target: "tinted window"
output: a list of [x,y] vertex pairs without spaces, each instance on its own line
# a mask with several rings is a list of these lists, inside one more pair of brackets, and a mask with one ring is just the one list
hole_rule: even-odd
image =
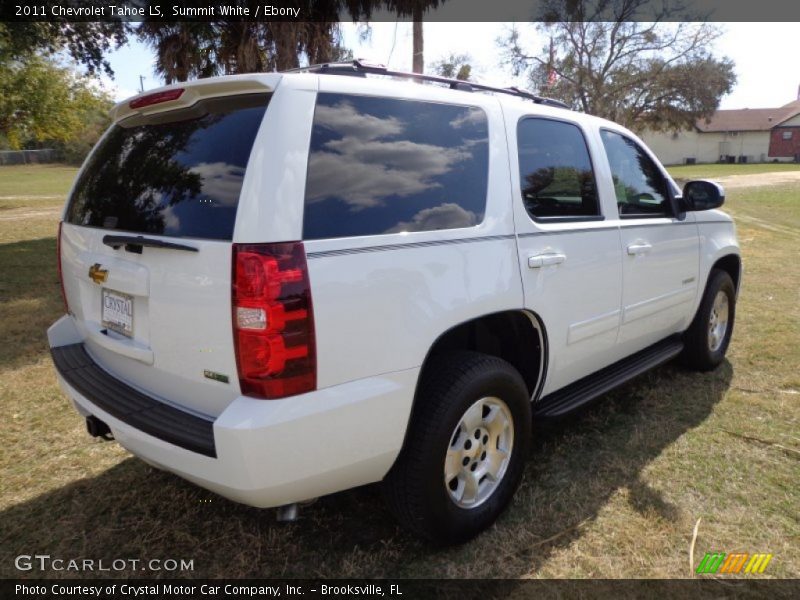
[[548,119],[528,118],[519,122],[517,135],[520,172],[520,181],[525,207],[532,218],[562,217],[586,217],[600,215],[596,183],[588,150],[583,134],[576,125]]
[[471,227],[482,222],[485,211],[488,163],[488,127],[485,113],[478,108],[393,99],[332,94],[319,94],[312,131],[305,201],[304,239],[330,238]]
[[145,117],[134,116],[114,126],[96,150],[76,185],[67,214],[69,223],[123,231],[171,236],[231,240],[241,186],[253,142],[266,108],[267,96],[260,95],[202,101],[190,108]]
[[608,158],[613,179],[618,208],[620,216],[665,216],[669,214],[669,202],[666,192],[666,180],[652,159],[631,139],[609,130],[601,130],[601,136]]

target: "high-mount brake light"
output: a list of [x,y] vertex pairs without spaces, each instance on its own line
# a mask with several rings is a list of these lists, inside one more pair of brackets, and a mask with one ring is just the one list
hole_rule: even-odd
[[130,101],[129,106],[131,109],[135,109],[178,99],[184,92],[184,88],[177,88],[143,96]]
[[234,244],[232,300],[234,337],[240,386],[243,394],[262,398],[275,399],[316,390],[316,369],[315,336],[311,296],[305,252],[302,241],[266,244]]
[[61,295],[66,313],[69,313],[69,306],[67,300],[64,284],[64,280],[62,266],[62,235],[63,221],[59,221],[57,239],[57,269],[60,286]]

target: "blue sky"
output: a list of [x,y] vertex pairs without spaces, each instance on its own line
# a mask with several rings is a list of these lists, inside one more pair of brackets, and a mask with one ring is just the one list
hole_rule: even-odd
[[[797,45],[800,38],[800,23],[722,23],[725,32],[715,45],[716,53],[735,60],[738,83],[733,93],[723,98],[721,108],[768,107],[779,106],[798,98],[800,82],[800,64],[797,60]],[[425,23],[425,56],[427,66],[450,53],[470,53],[476,80],[497,85],[518,85],[524,82],[516,80],[498,62],[500,53],[495,41],[512,25],[501,23]],[[411,70],[411,23],[372,23],[372,36],[365,43],[360,40],[357,27],[348,23],[342,26],[345,45],[353,49],[355,56],[382,63],[399,70]],[[118,100],[124,99],[138,92],[140,75],[144,76],[144,89],[156,88],[163,83],[153,72],[154,53],[143,44],[134,41],[110,55],[109,59],[115,74],[114,80],[104,82]],[[529,25],[523,24],[519,27],[527,31],[532,48],[537,49],[543,45]]]

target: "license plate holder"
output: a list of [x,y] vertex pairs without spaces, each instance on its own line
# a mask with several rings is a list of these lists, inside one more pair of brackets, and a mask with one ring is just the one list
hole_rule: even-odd
[[126,337],[133,338],[133,320],[134,300],[132,295],[105,288],[101,288],[101,321],[103,326]]

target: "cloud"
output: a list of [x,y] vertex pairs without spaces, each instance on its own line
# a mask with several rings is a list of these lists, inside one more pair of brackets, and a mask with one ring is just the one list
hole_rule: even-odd
[[[334,195],[349,205],[353,211],[381,205],[385,197],[390,195],[407,196],[439,185],[431,182],[424,182],[408,173],[387,169],[381,165],[353,162],[345,155],[323,152],[317,152],[310,157],[307,201],[311,203],[318,202]],[[331,190],[336,190],[332,195]]]
[[364,141],[402,133],[405,125],[396,117],[381,118],[359,112],[348,102],[344,101],[332,106],[318,105],[314,119],[315,125],[321,125],[329,128],[346,137],[351,136]]
[[164,220],[164,228],[166,232],[175,231],[180,231],[180,218],[175,214],[175,210],[173,206],[167,206],[162,212],[162,216]]
[[325,146],[326,150],[332,150],[351,159],[361,162],[379,165],[384,165],[390,170],[416,173],[420,178],[425,179],[446,173],[453,164],[468,158],[468,154],[458,149],[444,147],[428,144],[416,143],[408,140],[390,141],[363,141],[353,137],[347,137],[340,140],[328,142]]
[[199,175],[202,181],[202,195],[224,206],[233,206],[238,202],[244,173],[244,168],[222,162],[199,163],[188,170]]
[[393,117],[383,119],[360,113],[349,102],[342,102],[332,107],[318,106],[315,122],[330,127],[343,137],[325,143],[323,149],[312,153],[309,162],[307,190],[307,202],[318,202],[334,195],[349,205],[352,211],[380,205],[387,196],[408,196],[442,186],[434,179],[449,172],[457,164],[471,156],[464,149],[417,143],[407,139],[393,140],[385,138],[402,134],[406,126],[398,119]]
[[100,91],[106,92],[111,95],[115,102],[120,102],[141,93],[137,90],[123,87],[116,83],[113,79],[103,73],[99,78],[93,78],[89,79],[89,85]]
[[466,125],[485,125],[487,121],[484,111],[475,107],[471,107],[461,115],[450,122],[450,126],[454,128],[460,128]]
[[410,222],[401,222],[383,233],[390,233],[437,230],[462,228],[474,226],[478,223],[477,214],[453,203],[445,203],[438,206],[421,210],[413,216]]

